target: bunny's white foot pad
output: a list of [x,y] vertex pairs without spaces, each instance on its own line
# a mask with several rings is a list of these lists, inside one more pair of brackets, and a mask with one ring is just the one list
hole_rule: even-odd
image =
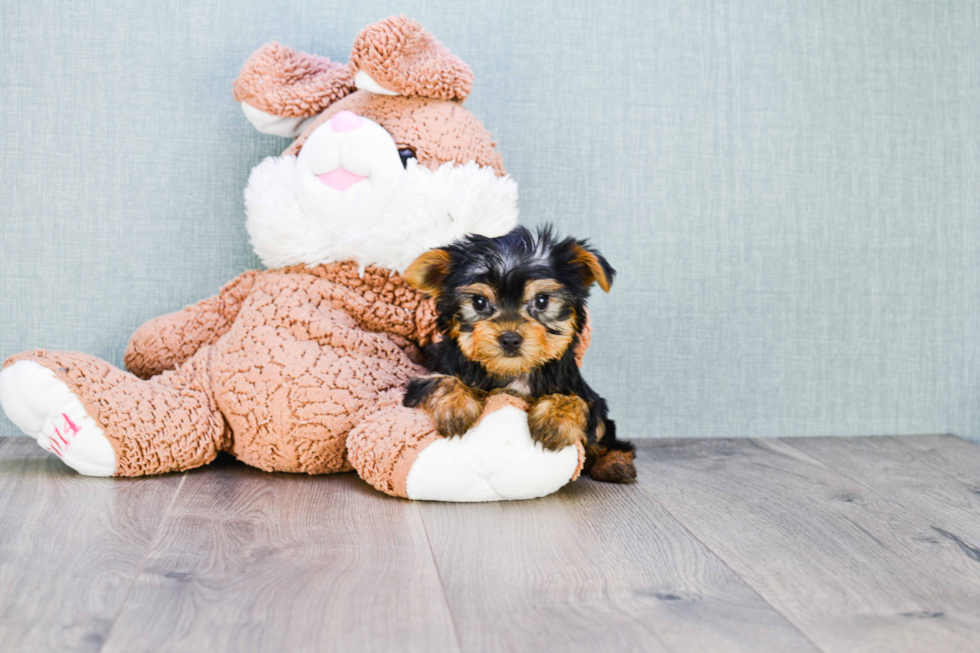
[[114,450],[102,430],[88,414],[76,395],[49,369],[34,361],[21,360],[0,371],[0,404],[8,417],[26,434],[34,438],[41,447],[59,456],[63,462],[81,474],[91,476],[111,476],[115,473],[116,462]]
[[579,453],[577,447],[571,446],[559,451],[547,451],[531,439],[527,419],[527,413],[513,406],[505,406],[484,417],[480,422],[461,437],[437,439],[420,453],[410,469],[406,482],[406,493],[409,499],[464,502],[478,502],[537,498],[553,493],[569,482],[579,466]]

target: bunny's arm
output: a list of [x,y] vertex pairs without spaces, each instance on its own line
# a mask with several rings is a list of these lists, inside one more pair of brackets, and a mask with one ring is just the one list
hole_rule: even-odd
[[259,271],[247,271],[224,286],[218,294],[176,312],[154,318],[140,326],[130,339],[124,357],[124,362],[127,369],[138,377],[146,379],[176,367],[194,355],[202,346],[214,343],[230,329],[241,307],[257,280],[263,273]]

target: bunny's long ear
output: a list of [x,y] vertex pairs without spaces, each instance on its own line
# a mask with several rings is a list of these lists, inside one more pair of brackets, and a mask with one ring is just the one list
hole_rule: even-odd
[[469,67],[447,49],[417,22],[402,15],[390,17],[368,26],[358,34],[353,46],[351,64],[357,88],[379,94],[427,97],[432,99],[463,101],[472,89],[473,75]]
[[332,62],[327,58],[294,50],[273,41],[261,47],[248,58],[234,84],[234,97],[241,104],[246,116],[260,132],[293,138],[300,133],[306,120],[320,113],[330,105],[355,90],[353,73],[349,65]]

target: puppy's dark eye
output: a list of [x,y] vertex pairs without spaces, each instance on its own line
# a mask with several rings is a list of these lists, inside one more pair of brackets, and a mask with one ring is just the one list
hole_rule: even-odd
[[472,302],[473,308],[478,312],[483,312],[488,308],[489,304],[488,300],[484,297],[478,295],[473,297]]
[[416,155],[414,149],[407,147],[398,150],[398,153],[404,168],[407,168],[408,162],[411,159],[415,159]]
[[544,310],[548,307],[550,299],[547,295],[543,294],[538,294],[534,299],[534,307],[538,310]]

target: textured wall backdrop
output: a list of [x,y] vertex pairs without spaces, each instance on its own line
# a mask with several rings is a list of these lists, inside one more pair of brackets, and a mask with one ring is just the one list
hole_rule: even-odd
[[[188,2],[7,2],[2,3],[0,140],[0,355],[36,346],[84,350],[120,364],[127,337],[142,321],[210,295],[242,269],[257,266],[243,227],[242,190],[251,166],[283,149],[285,141],[256,134],[231,98],[231,82],[250,51],[270,39],[344,60],[360,27],[395,12],[416,18],[472,66],[478,83],[468,105],[497,137],[508,168],[521,185],[524,223],[553,221],[566,230],[592,238],[621,272],[612,293],[592,302],[597,334],[586,371],[630,437],[846,435],[951,432],[980,440],[980,7],[975,1],[849,0],[804,2],[659,0],[273,2],[249,0]],[[0,434],[13,435],[16,429],[3,417]]]

